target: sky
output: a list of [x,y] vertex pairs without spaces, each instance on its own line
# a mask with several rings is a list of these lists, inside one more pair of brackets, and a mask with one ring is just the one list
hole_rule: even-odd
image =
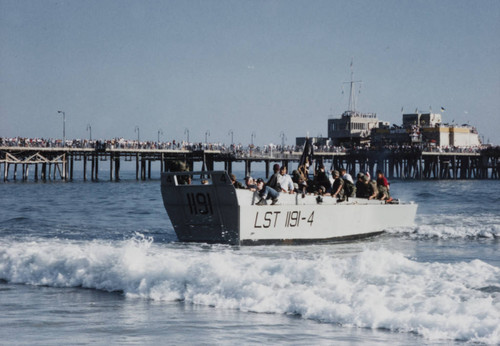
[[293,144],[298,136],[327,136],[327,119],[339,116],[348,108],[348,82],[351,78],[351,60],[355,80],[362,81],[356,90],[358,111],[377,113],[379,120],[402,124],[401,112],[430,111],[438,112],[444,107],[443,122],[475,125],[485,142],[500,145],[500,0],[440,0],[296,1],[181,0],[177,1],[79,0],[0,0],[0,137],[62,138],[63,120],[59,110],[66,113],[66,138],[88,138],[91,130],[93,139],[118,138],[147,140],[186,141],[188,133],[191,142],[231,143],[231,132],[235,143],[248,144],[253,140],[255,144]]

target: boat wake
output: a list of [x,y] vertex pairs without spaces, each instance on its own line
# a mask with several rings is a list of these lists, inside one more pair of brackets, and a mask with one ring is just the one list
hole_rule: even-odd
[[[139,235],[132,239],[118,242],[101,240],[89,242],[50,239],[16,242],[0,239],[0,282],[40,285],[55,287],[81,287],[109,291],[121,291],[128,297],[144,298],[160,301],[182,301],[225,309],[238,309],[242,311],[299,315],[304,318],[351,327],[380,328],[398,332],[416,333],[429,340],[447,339],[475,342],[500,343],[500,269],[479,260],[449,264],[417,262],[397,252],[367,249],[350,257],[335,257],[326,251],[308,258],[289,252],[287,256],[264,256],[258,251],[239,251],[232,247],[191,245],[185,247],[178,244],[156,244],[150,239]],[[278,251],[275,247],[269,247],[269,252]]]

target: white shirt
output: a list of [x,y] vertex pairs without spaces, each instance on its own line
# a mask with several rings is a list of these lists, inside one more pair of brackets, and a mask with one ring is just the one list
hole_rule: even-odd
[[293,191],[294,189],[294,187],[292,179],[290,175],[286,174],[280,177],[278,181],[281,187],[281,189],[287,192]]
[[347,180],[351,182],[353,185],[354,183],[352,176],[348,173],[345,173],[342,177],[343,180]]

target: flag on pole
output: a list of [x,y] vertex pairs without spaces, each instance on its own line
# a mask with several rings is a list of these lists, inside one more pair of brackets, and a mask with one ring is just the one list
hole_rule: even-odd
[[307,138],[304,147],[304,149],[299,162],[299,166],[303,165],[308,161],[310,165],[312,165],[314,154],[314,150],[311,138]]

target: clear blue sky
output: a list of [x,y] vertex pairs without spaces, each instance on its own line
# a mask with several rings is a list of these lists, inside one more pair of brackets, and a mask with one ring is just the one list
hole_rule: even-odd
[[88,138],[87,124],[91,124],[93,138],[137,138],[134,128],[139,125],[141,140],[157,140],[158,128],[163,130],[162,140],[185,139],[185,128],[189,129],[191,141],[204,141],[206,131],[210,132],[209,141],[230,143],[229,129],[233,129],[235,142],[249,144],[254,131],[256,144],[281,143],[280,132],[285,132],[288,144],[294,143],[296,136],[327,134],[327,119],[332,115],[337,117],[348,107],[348,92],[342,94],[343,82],[350,80],[350,62],[353,57],[355,78],[363,81],[358,101],[358,111],[378,113],[379,119],[401,124],[401,107],[408,111],[446,108],[444,122],[469,123],[476,126],[484,139],[500,145],[500,0],[366,1],[235,1],[188,0],[170,1],[48,1],[0,0],[0,136],[62,138],[62,118],[58,110],[66,111],[66,138]]

